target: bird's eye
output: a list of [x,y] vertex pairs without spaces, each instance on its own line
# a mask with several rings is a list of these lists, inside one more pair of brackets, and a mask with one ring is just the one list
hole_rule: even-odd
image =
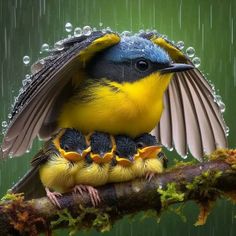
[[138,148],[141,148],[145,146],[143,142],[138,142],[137,145]]
[[63,148],[65,151],[69,151],[70,150],[69,145],[65,144]]
[[143,59],[142,59],[138,61],[137,61],[135,65],[136,69],[142,72],[147,71],[149,68],[149,62]]

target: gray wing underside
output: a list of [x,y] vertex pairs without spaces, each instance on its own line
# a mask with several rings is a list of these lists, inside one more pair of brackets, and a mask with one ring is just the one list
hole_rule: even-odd
[[33,66],[33,70],[34,74],[31,77],[31,81],[30,83],[19,96],[17,101],[13,109],[12,116],[9,126],[1,147],[1,157],[7,157],[8,155],[17,156],[24,154],[27,149],[31,147],[34,138],[38,135],[44,138],[50,137],[52,133],[56,131],[57,128],[56,123],[56,118],[58,114],[58,109],[56,109],[58,105],[62,106],[63,102],[68,99],[68,90],[70,94],[71,75],[78,69],[78,55],[80,51],[87,47],[90,43],[105,34],[98,31],[87,37],[83,36],[78,39],[67,40],[64,44],[64,49],[61,51],[55,51],[53,55],[45,59],[45,63],[40,66],[37,64]]
[[[164,110],[161,119],[159,123],[153,132],[156,135],[159,142],[169,149],[175,148],[178,153],[184,158],[189,152],[196,158],[201,161],[204,154],[209,154],[217,148],[223,148],[227,146],[226,131],[227,128],[223,118],[220,106],[215,101],[215,97],[213,89],[198,69],[178,73],[176,73],[164,95]],[[192,64],[189,59],[188,63]]]

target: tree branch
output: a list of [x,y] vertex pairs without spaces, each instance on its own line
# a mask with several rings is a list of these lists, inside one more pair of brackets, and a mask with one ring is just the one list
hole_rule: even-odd
[[115,184],[111,184],[100,187],[98,190],[102,200],[100,205],[96,209],[92,207],[89,197],[86,193],[82,197],[78,194],[66,194],[59,199],[62,209],[58,210],[46,197],[25,202],[22,195],[12,195],[8,196],[7,200],[2,201],[0,205],[0,235],[36,235],[40,232],[50,232],[50,230],[62,227],[70,227],[72,231],[87,228],[95,228],[102,231],[108,230],[115,221],[123,217],[124,215],[136,213],[140,211],[152,209],[159,213],[171,204],[190,200],[194,200],[202,206],[197,224],[204,224],[212,204],[219,196],[226,195],[234,200],[236,192],[236,150],[219,150],[210,156],[210,161],[197,164],[183,164],[173,168],[155,177],[149,182],[143,179],[138,179],[134,181],[130,182]]

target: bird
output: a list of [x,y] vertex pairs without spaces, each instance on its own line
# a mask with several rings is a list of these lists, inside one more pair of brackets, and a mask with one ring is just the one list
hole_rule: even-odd
[[160,152],[161,154],[161,149],[162,149],[158,144],[155,136],[153,136],[150,133],[146,133],[135,139],[135,140],[138,151],[137,155],[135,157],[135,161],[133,167],[135,174],[140,177],[146,176],[144,177],[149,181],[151,180],[154,175],[163,172],[164,166],[163,162],[164,162],[163,158],[158,157]]
[[61,128],[76,128],[85,134],[95,131],[108,133],[112,135],[126,135],[133,138],[152,131],[156,135],[158,143],[170,149],[174,148],[182,157],[190,153],[201,162],[204,154],[209,153],[219,147],[227,147],[226,133],[227,127],[223,118],[220,106],[216,103],[213,89],[201,72],[196,68],[188,56],[169,40],[154,32],[144,33],[128,36],[112,32],[95,31],[88,35],[67,39],[61,42],[62,48],[53,50],[49,56],[45,58],[42,65],[40,60],[32,66],[31,82],[25,87],[19,95],[12,111],[9,123],[1,148],[2,158],[9,156],[20,156],[31,147],[33,141],[37,135],[42,139],[48,139]]
[[78,170],[75,171],[75,184],[74,189],[82,194],[81,188],[84,189],[84,186],[86,186],[86,190],[88,190],[93,206],[97,206],[101,200],[98,192],[95,187],[103,185],[108,182],[108,177],[110,165],[112,159],[114,154],[113,154],[116,147],[113,137],[106,133],[98,132],[95,132],[88,134],[87,139],[88,139],[91,150],[86,156],[85,159],[84,164],[82,168],[78,164]]
[[[88,145],[84,135],[81,132],[74,129],[61,129],[57,135],[56,135],[50,140],[45,143],[43,148],[35,155],[31,162],[32,168],[10,191],[13,193],[19,192],[23,192],[26,199],[31,197],[28,195],[33,193],[28,190],[35,184],[39,189],[40,185],[36,185],[38,177],[44,187],[47,196],[52,203],[57,206],[61,207],[58,199],[63,193],[75,191],[75,172],[83,168],[84,164],[85,156],[89,153],[91,148]],[[38,191],[36,190],[34,195],[38,197],[37,193]],[[84,190],[88,190],[85,185]]]
[[108,183],[124,182],[132,180],[136,178],[137,177],[132,167],[134,162],[135,156],[137,153],[136,145],[134,141],[128,136],[122,135],[116,135],[114,137],[116,145],[115,155],[111,163],[109,172]]

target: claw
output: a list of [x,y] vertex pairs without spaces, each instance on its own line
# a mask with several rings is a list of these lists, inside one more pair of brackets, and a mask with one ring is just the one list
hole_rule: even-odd
[[77,193],[77,192],[81,195],[84,193],[82,192],[87,190],[85,185],[77,185],[73,188],[73,192],[76,193]]
[[73,192],[76,193],[78,192],[81,196],[82,195],[84,191],[85,192],[87,191],[88,193],[93,206],[95,207],[99,204],[101,200],[99,195],[97,189],[91,186],[87,185],[77,185],[73,188]]
[[62,194],[58,192],[52,192],[49,190],[50,189],[46,187],[45,189],[46,193],[47,196],[52,203],[54,205],[60,208],[61,208],[61,206],[57,198],[62,196]]
[[87,188],[91,201],[93,206],[95,207],[99,204],[101,200],[99,195],[97,189],[95,189],[95,188],[91,186],[87,186]]
[[148,174],[147,172],[145,176],[146,180],[148,180],[149,183],[151,180],[155,175],[156,174],[152,172],[148,172]]

